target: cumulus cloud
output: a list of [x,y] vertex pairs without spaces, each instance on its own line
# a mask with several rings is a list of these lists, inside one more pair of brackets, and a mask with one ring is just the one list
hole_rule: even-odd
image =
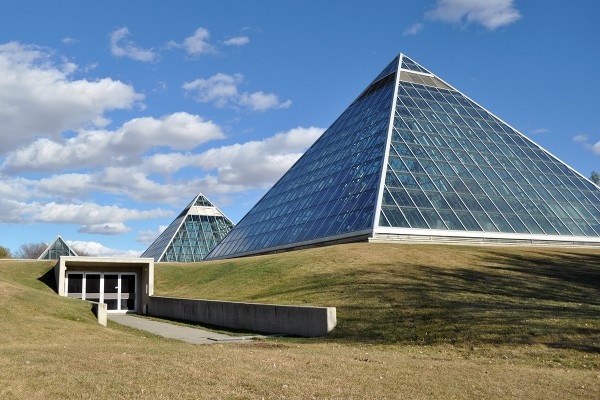
[[[268,187],[281,177],[301,155],[322,133],[324,129],[313,127],[305,128],[299,127],[264,139],[214,148],[198,154],[187,152],[148,154],[142,157],[140,162],[126,167],[110,166],[111,160],[107,158],[107,164],[95,171],[58,174],[37,179],[15,178],[0,174],[0,223],[51,223],[80,225],[79,232],[97,234],[114,235],[130,231],[126,221],[167,217],[173,215],[172,211],[157,208],[150,210],[141,210],[113,205],[100,205],[90,201],[81,201],[97,192],[149,203],[179,204],[197,194],[201,190],[209,196],[219,194],[231,195]],[[177,178],[174,174],[184,168],[195,171],[196,178]],[[146,232],[145,239],[159,234]],[[140,234],[140,241],[145,236]]]
[[516,8],[514,4],[514,0],[438,0],[436,8],[424,14],[427,19],[457,24],[479,24],[492,31],[500,27],[512,24],[521,18],[520,12]]
[[115,205],[107,206],[100,205],[90,202],[78,204],[49,202],[50,203],[31,203],[24,209],[24,213],[29,214],[29,221],[36,222],[88,225],[111,224],[123,222],[129,220],[138,220],[159,218],[172,215],[171,211],[159,209],[147,210],[142,210],[123,208]]
[[185,82],[182,87],[189,92],[195,92],[195,98],[199,101],[205,103],[210,102],[214,102],[217,107],[224,107],[239,97],[237,86],[243,81],[243,74],[228,75],[223,73],[218,73],[206,79],[197,79],[191,82]]
[[[90,193],[99,192],[123,196],[139,201],[169,204],[178,203],[183,199],[194,196],[200,189],[207,194],[230,194],[270,186],[280,177],[323,132],[322,128],[311,127],[307,128],[299,127],[259,141],[253,141],[214,148],[198,154],[177,152],[164,154],[145,155],[140,163],[125,167],[107,166],[101,170],[89,173],[77,173],[59,174],[33,181],[14,182],[6,187],[6,192],[19,187],[21,192],[29,191],[30,196],[39,195],[53,196],[69,200],[82,198]],[[163,182],[157,180],[159,176],[170,176],[184,168],[197,168],[196,178],[178,179],[170,178]]]
[[193,81],[184,83],[182,87],[188,92],[193,94],[197,101],[205,103],[212,102],[218,107],[236,107],[240,106],[255,111],[265,111],[269,109],[288,108],[292,105],[292,100],[280,101],[278,96],[272,93],[265,93],[261,91],[251,93],[247,92],[240,92],[237,87],[243,82],[244,76],[240,74],[230,75],[222,73],[218,73],[206,79],[197,79]]
[[112,32],[110,36],[111,52],[115,57],[124,57],[139,61],[148,62],[156,61],[158,54],[151,49],[144,49],[136,46],[134,42],[128,39],[130,35],[129,31],[127,27],[122,27]]
[[259,141],[254,141],[211,149],[195,157],[193,164],[206,170],[216,170],[216,178],[219,184],[233,185],[246,188],[257,187],[263,187],[271,185],[285,173],[301,155],[323,132],[322,128],[311,127],[307,128],[298,127],[289,131],[277,134],[272,137]]
[[70,247],[74,249],[79,250],[91,256],[110,257],[118,257],[137,258],[141,255],[142,251],[130,250],[121,250],[110,248],[105,246],[100,243],[91,241],[76,241],[66,240],[66,242]]
[[159,230],[144,230],[138,231],[138,235],[135,241],[143,244],[148,245],[152,244],[157,237],[169,226],[166,225],[160,225],[158,229]]
[[127,227],[124,223],[107,223],[103,224],[83,225],[77,232],[84,233],[96,234],[113,235],[117,235],[128,232],[131,228]]
[[246,36],[240,36],[238,37],[234,37],[224,41],[223,44],[227,46],[240,46],[248,44],[251,40]]
[[142,154],[152,148],[161,146],[179,150],[190,150],[211,140],[225,138],[221,128],[211,121],[207,121],[198,116],[183,112],[179,112],[159,118],[146,117],[130,120],[114,131],[100,130],[91,130],[83,131],[71,138],[59,141],[42,138],[25,147],[8,154],[1,168],[8,171],[51,171],[109,165],[127,165],[139,162]]
[[77,69],[73,63],[53,62],[49,54],[42,49],[14,42],[0,45],[0,155],[30,142],[34,137],[59,137],[62,132],[79,129],[104,121],[104,112],[116,109],[128,109],[144,97],[128,85],[108,78],[95,81],[70,79],[70,75]]
[[0,223],[52,223],[81,225],[80,232],[108,234],[118,234],[130,230],[124,223],[131,220],[152,219],[173,216],[173,211],[163,209],[141,210],[120,207],[115,205],[106,206],[90,202],[80,203],[68,203],[33,201],[25,201],[8,198],[0,198]]
[[288,100],[281,102],[278,96],[272,93],[265,93],[261,91],[251,93],[242,93],[239,99],[239,103],[249,108],[254,111],[265,111],[270,109],[287,108],[291,107],[292,101]]
[[214,53],[216,52],[215,48],[208,41],[210,35],[209,31],[205,28],[199,27],[192,36],[187,37],[180,43],[174,41],[170,41],[167,46],[171,48],[179,48],[184,50],[188,55],[195,56]]

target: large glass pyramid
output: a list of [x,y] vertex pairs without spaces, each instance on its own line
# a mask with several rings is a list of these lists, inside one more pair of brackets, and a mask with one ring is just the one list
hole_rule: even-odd
[[72,250],[60,235],[44,250],[44,252],[37,259],[54,260],[58,260],[62,256],[77,256],[76,252]]
[[192,201],[149,247],[140,257],[151,257],[158,262],[192,262],[201,261],[230,231],[233,227],[232,222],[202,194],[198,194]]
[[351,240],[397,240],[478,243],[490,242],[497,243],[573,245],[600,245],[600,189],[590,181],[402,53],[390,63],[317,141],[248,213],[207,258],[227,258]]

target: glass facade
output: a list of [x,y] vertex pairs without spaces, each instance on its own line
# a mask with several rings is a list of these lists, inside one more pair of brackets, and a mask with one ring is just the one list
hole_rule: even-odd
[[[379,222],[379,226],[392,227],[553,235],[600,236],[600,193],[596,187],[557,159],[457,91],[439,81],[432,75],[416,81],[413,74],[401,72],[395,113]],[[403,56],[402,68],[423,72],[425,69]]]
[[66,243],[59,235],[53,243],[49,245],[47,249],[40,255],[38,259],[57,260],[62,256],[78,256]]
[[207,198],[200,194],[193,200],[150,246],[140,257],[153,257],[158,262],[195,262],[203,260],[206,256],[233,228],[232,222],[215,207]]
[[514,238],[524,234],[539,237],[577,237],[597,241],[600,234],[600,191],[595,185],[418,64],[401,54],[392,61],[281,179],[275,184],[207,258],[227,258],[349,237],[380,232],[404,234],[430,232],[436,235],[449,235],[448,231],[469,232],[474,236],[492,233]]

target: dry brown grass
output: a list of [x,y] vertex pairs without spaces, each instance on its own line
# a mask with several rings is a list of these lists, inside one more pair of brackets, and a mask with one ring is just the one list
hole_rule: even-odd
[[[600,356],[593,348],[578,349],[574,346],[558,348],[543,344],[477,342],[466,340],[456,344],[440,341],[430,345],[373,342],[353,340],[354,331],[346,329],[348,336],[337,339],[315,340],[277,338],[251,344],[231,344],[199,346],[162,338],[111,323],[107,329],[97,324],[87,303],[59,297],[39,279],[51,266],[47,263],[6,262],[0,265],[0,399],[92,398],[211,399],[312,399],[392,398],[413,399],[597,399],[600,392]],[[304,255],[323,259],[322,273],[345,270],[329,263],[326,250],[318,249]],[[352,256],[351,267],[359,271],[360,247],[349,246],[342,250]],[[279,296],[276,282],[263,282],[264,296]],[[593,331],[576,331],[572,332],[577,343],[585,336],[588,344],[593,343]],[[576,296],[565,283],[557,293],[551,293],[547,296]],[[318,298],[318,286],[306,286],[307,298]],[[384,262],[386,249],[381,248],[371,257],[376,262]],[[412,251],[405,251],[406,256],[395,261],[409,268]],[[333,293],[341,294],[351,286],[334,287]],[[303,302],[300,289],[289,296]],[[471,261],[476,262],[484,250],[476,250]],[[390,273],[377,284],[378,288],[395,274]],[[537,284],[524,278],[522,284],[526,287]],[[277,269],[272,258],[265,268]],[[571,326],[565,312],[562,323]],[[214,270],[225,279],[229,273]],[[544,299],[562,304],[560,298]],[[577,321],[582,315],[572,315],[571,320]],[[456,262],[456,268],[463,268],[466,264]],[[300,279],[300,271],[294,271],[295,278]],[[202,279],[194,274],[189,280]],[[351,292],[346,299],[361,292]],[[541,299],[531,297],[533,303]],[[380,300],[371,300],[376,306]],[[287,274],[279,272],[281,279]],[[349,314],[357,318],[362,314]],[[187,286],[180,282],[182,290]]]

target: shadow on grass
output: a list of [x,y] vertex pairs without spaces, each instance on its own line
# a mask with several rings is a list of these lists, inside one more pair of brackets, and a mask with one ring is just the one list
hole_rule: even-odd
[[54,291],[54,292],[58,294],[57,284],[56,283],[55,278],[54,267],[53,267],[45,273],[45,274],[38,278],[38,281],[42,282],[44,284]]
[[[436,344],[441,343],[466,344],[480,343],[535,344],[600,353],[600,256],[570,252],[543,253],[515,249],[515,253],[490,250],[480,253],[480,258],[474,266],[446,267],[442,266],[381,264],[364,271],[351,271],[340,277],[322,276],[332,285],[326,285],[336,303],[338,310],[338,325],[330,335],[331,339],[367,342]],[[318,290],[319,282],[315,281],[300,289],[304,291]]]

